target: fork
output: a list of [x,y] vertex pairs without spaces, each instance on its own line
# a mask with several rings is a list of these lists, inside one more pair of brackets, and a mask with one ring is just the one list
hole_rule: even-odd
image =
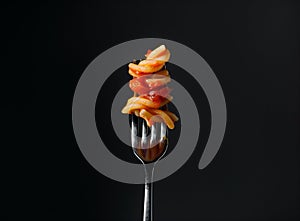
[[129,114],[129,121],[131,129],[131,142],[134,154],[141,161],[144,166],[145,174],[144,197],[143,217],[143,221],[152,221],[153,217],[152,212],[152,197],[153,179],[154,169],[156,164],[165,154],[167,150],[168,144],[168,140],[167,135],[168,131],[165,123],[161,122],[154,123],[151,127],[148,127],[146,121],[142,118],[138,117],[133,114]]

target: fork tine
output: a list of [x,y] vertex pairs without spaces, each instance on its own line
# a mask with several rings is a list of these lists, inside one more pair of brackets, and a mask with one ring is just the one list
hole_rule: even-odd
[[156,130],[156,135],[157,133],[156,138],[156,144],[158,144],[160,142],[161,138],[161,123],[160,122],[156,122],[155,124]]
[[142,121],[141,125],[142,127],[142,133],[141,144],[141,148],[144,149],[148,149],[149,147],[149,139],[147,139],[148,126],[147,126],[145,121]]
[[160,142],[167,136],[166,132],[167,134],[167,129],[165,124],[164,123],[160,123],[160,130],[161,128],[160,132],[161,130],[160,137]]
[[133,120],[132,119],[131,126],[131,141],[132,147],[137,148],[139,145],[139,140],[137,134],[137,128]]
[[156,126],[154,123],[151,127],[151,131],[150,144],[150,148],[154,147],[156,145],[157,137],[157,133]]

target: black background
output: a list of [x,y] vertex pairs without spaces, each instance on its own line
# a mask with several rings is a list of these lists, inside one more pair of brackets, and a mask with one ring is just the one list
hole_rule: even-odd
[[155,183],[154,198],[154,220],[296,220],[300,219],[299,160],[299,27],[299,9],[297,1],[203,1],[193,4],[186,2],[180,4],[136,1],[130,3],[62,1],[55,3],[18,3],[13,1],[1,7],[2,49],[1,93],[2,127],[1,175],[3,210],[0,215],[3,221],[27,218],[34,220],[141,220],[143,186],[118,183],[100,174],[87,163],[76,144],[72,128],[71,111],[73,94],[80,75],[92,60],[106,49],[128,40],[147,37],[165,38],[182,43],[198,52],[214,70],[223,88],[227,103],[228,115],[227,131],[221,149],[211,164],[203,170],[198,170],[197,166],[205,141],[201,142],[188,162],[174,174],[166,179]]

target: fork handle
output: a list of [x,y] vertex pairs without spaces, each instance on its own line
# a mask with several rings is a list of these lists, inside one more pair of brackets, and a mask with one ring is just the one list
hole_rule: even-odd
[[149,167],[148,165],[144,165],[145,167],[145,176],[144,195],[144,200],[143,217],[143,221],[152,221],[152,195],[153,183],[152,185],[153,177],[153,173],[154,167]]
[[144,203],[143,220],[144,221],[152,221],[152,183],[145,183]]

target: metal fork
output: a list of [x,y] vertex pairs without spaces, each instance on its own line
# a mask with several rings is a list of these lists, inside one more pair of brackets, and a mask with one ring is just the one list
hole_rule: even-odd
[[131,140],[133,151],[136,157],[143,163],[145,171],[145,183],[144,198],[143,217],[143,221],[152,221],[153,218],[152,213],[152,186],[154,170],[156,163],[163,157],[167,150],[168,145],[168,141],[167,134],[168,133],[167,126],[163,123],[154,123],[151,128],[147,126],[147,124],[145,120],[132,114],[128,116],[131,129]]

